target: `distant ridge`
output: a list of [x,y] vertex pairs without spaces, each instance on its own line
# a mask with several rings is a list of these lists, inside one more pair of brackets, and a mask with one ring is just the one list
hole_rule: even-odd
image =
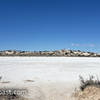
[[78,50],[69,50],[64,49],[60,50],[48,51],[28,51],[14,50],[6,50],[0,51],[0,56],[58,56],[73,57],[100,57],[100,54],[98,53],[90,52],[86,52]]

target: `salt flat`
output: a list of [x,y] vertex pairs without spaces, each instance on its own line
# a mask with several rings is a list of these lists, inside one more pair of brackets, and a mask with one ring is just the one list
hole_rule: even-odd
[[[30,92],[29,98],[33,100],[68,100],[69,96],[74,89],[78,86],[79,86],[79,75],[81,75],[85,77],[85,78],[89,76],[90,75],[97,75],[99,78],[100,74],[100,58],[96,58],[80,57],[0,57],[0,76],[2,76],[1,85],[1,87],[12,87],[10,86],[17,87],[25,87],[29,88]],[[5,83],[8,82],[9,80],[9,83]]]

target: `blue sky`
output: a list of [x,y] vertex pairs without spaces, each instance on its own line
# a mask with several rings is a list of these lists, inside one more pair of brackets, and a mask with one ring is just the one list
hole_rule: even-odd
[[62,48],[71,49],[79,49],[85,51],[91,51],[100,52],[100,4],[100,0],[0,0],[0,49],[3,50],[9,49],[26,50],[47,50],[64,49]]

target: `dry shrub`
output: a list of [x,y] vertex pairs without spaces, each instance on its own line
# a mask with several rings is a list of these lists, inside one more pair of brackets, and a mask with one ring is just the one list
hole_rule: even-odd
[[80,78],[80,80],[81,84],[79,89],[81,90],[76,90],[73,95],[75,98],[75,100],[100,100],[100,81],[98,77],[95,78],[95,77],[91,75],[91,77],[90,75],[88,79],[84,79],[81,75]]
[[85,80],[82,76],[78,76],[80,77],[81,86],[80,84],[80,90],[84,91],[85,88],[89,86],[93,86],[100,87],[100,81],[98,77],[96,78],[92,75],[90,76],[89,77],[89,78]]

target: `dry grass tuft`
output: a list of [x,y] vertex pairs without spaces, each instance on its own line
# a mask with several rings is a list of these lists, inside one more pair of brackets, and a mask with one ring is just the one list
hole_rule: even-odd
[[85,91],[83,90],[89,86],[91,86],[100,87],[100,81],[97,76],[96,80],[94,76],[89,76],[89,78],[85,80],[82,76],[78,76],[80,77],[81,87],[80,85],[80,90]]
[[89,78],[85,80],[81,75],[80,77],[81,86],[80,84],[80,90],[75,91],[74,95],[75,99],[76,100],[100,100],[100,81],[97,76],[96,80],[94,76],[89,76]]

